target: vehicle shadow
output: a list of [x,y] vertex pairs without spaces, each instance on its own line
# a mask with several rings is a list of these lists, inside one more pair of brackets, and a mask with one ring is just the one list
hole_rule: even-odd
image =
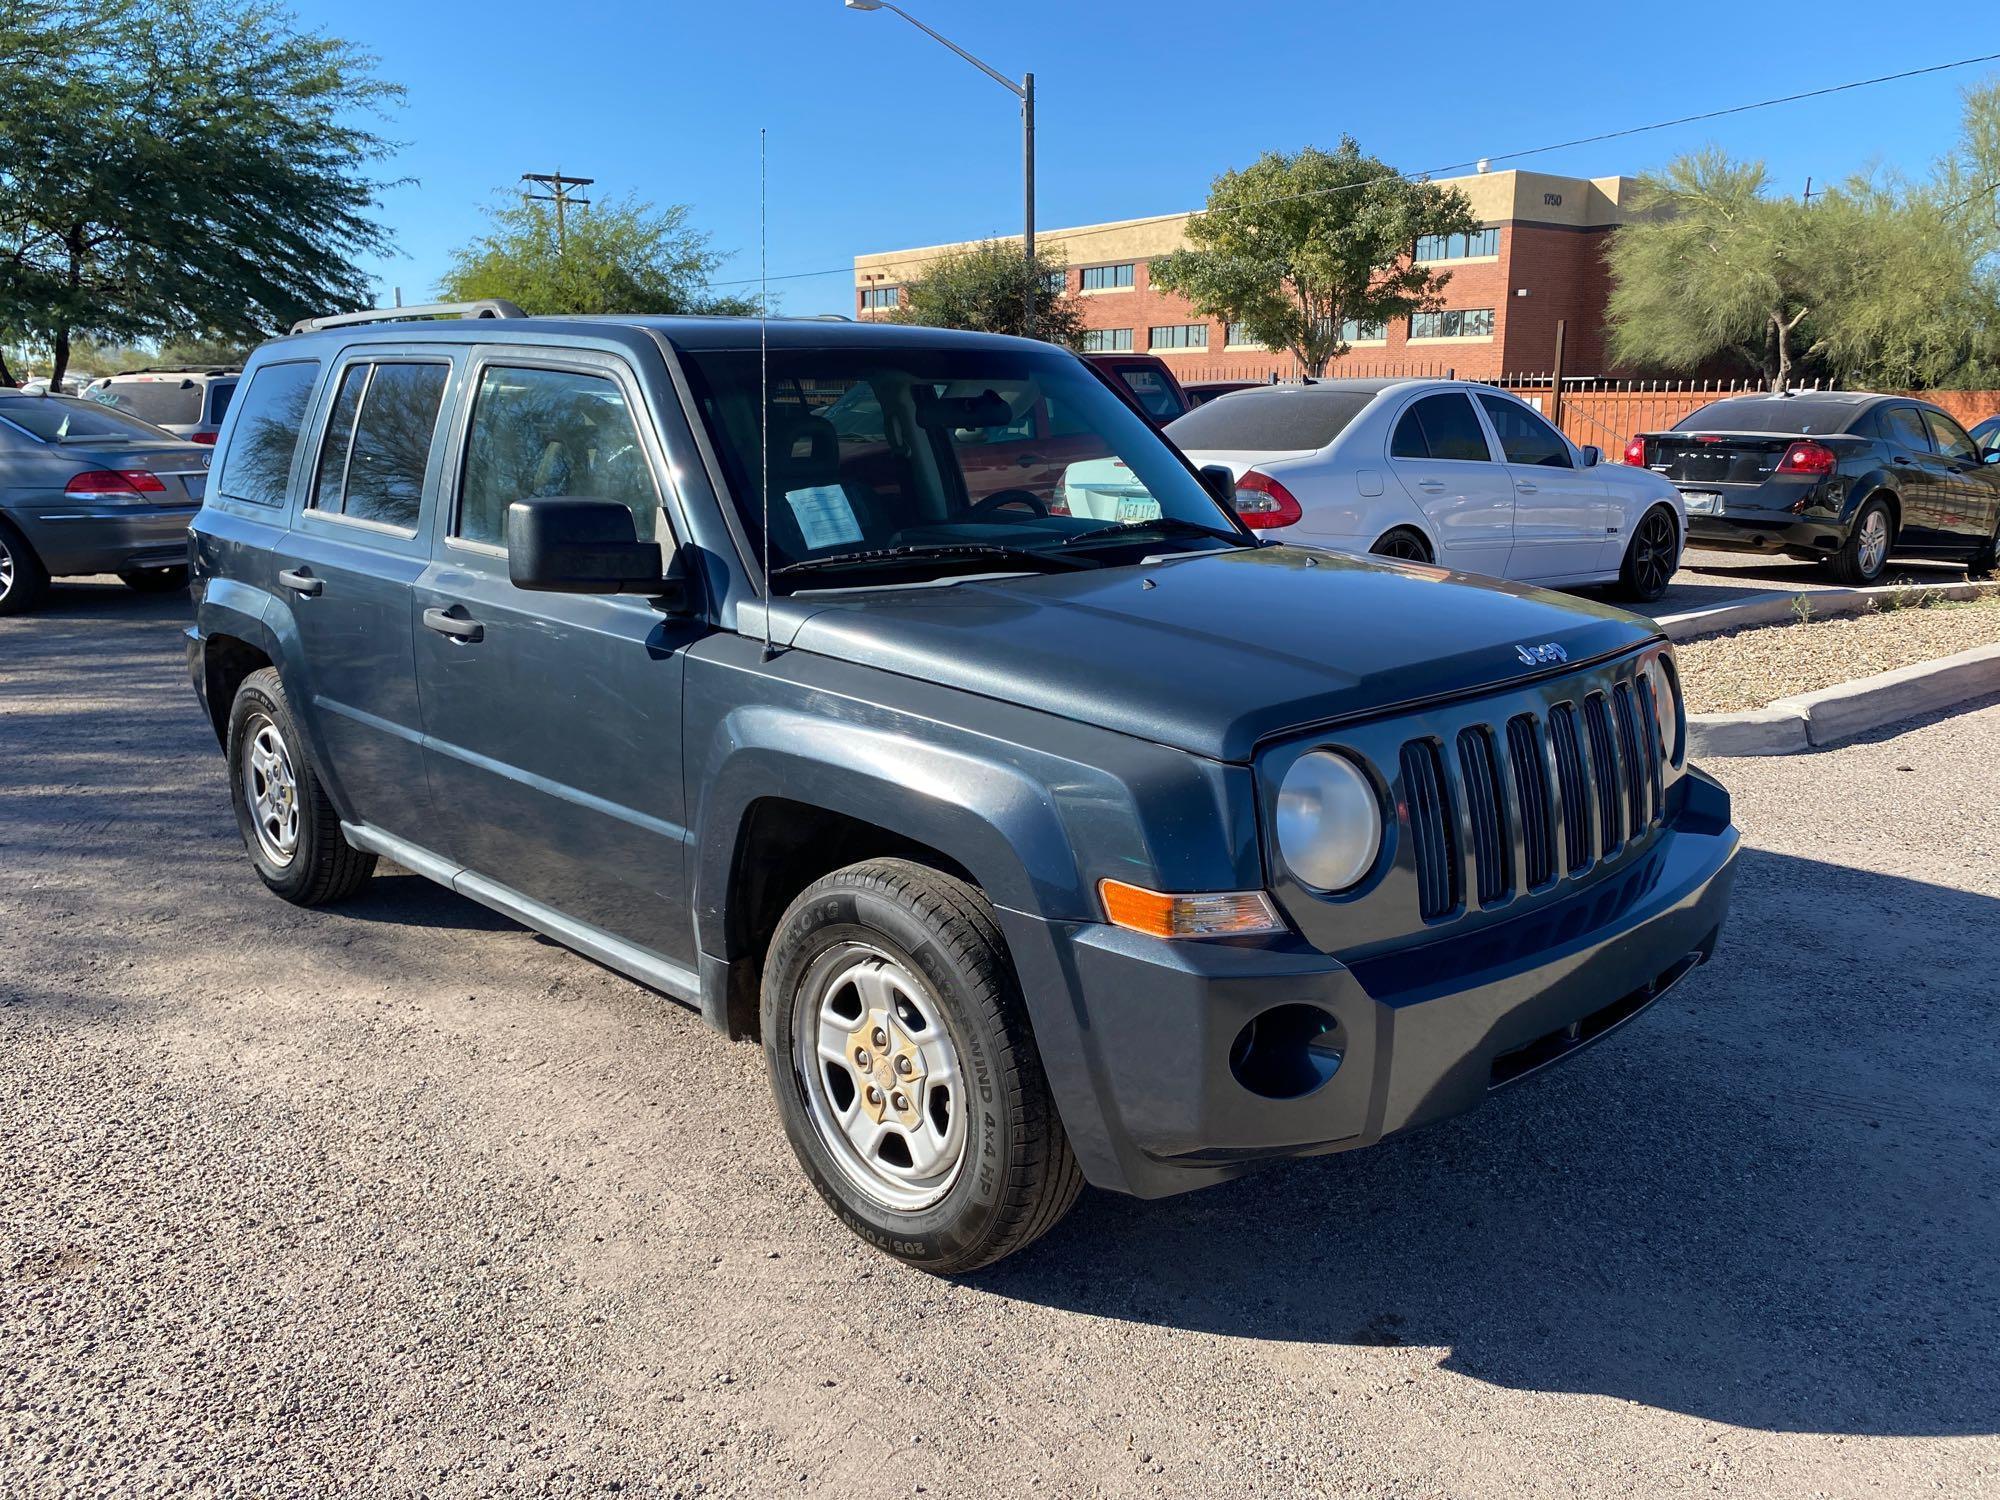
[[160,593],[144,593],[131,589],[114,577],[103,577],[59,579],[52,581],[44,599],[25,620],[43,619],[129,621],[155,619],[171,619],[183,624],[193,623],[192,599],[184,588]]
[[1593,1393],[1752,1428],[1863,1434],[2000,1433],[2000,1212],[1993,1186],[2000,1155],[1991,979],[2000,958],[2000,900],[1769,852],[1745,851],[1733,924],[1715,961],[1604,1046],[1429,1132],[1361,1152],[1280,1166],[1206,1192],[1151,1203],[1095,1192],[1043,1243],[975,1278],[982,1291],[1107,1318],[1264,1340],[1436,1350],[1442,1367],[1511,1389]]

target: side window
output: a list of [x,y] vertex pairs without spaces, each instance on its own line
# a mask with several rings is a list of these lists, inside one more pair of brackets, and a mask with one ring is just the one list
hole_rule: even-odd
[[1921,419],[1914,407],[1898,405],[1884,409],[1879,416],[1880,429],[1885,440],[1893,446],[1906,448],[1913,453],[1920,454],[1929,451],[1929,442]]
[[558,496],[619,501],[632,510],[639,538],[650,540],[660,535],[658,494],[631,413],[616,381],[589,373],[492,365],[482,371],[472,413],[454,536],[473,542],[504,547],[507,507],[519,499]]
[[220,457],[220,473],[215,483],[219,495],[260,505],[279,506],[285,502],[290,472],[304,426],[305,415],[322,367],[316,360],[265,365],[256,371],[243,395],[229,444]]
[[1494,427],[1507,461],[1511,464],[1569,468],[1574,466],[1568,445],[1548,423],[1520,403],[1500,397],[1481,394],[1479,399]]
[[1392,441],[1392,457],[1441,459],[1457,461],[1491,462],[1491,454],[1484,433],[1468,398],[1461,392],[1441,392],[1418,400],[1401,418]]
[[1922,416],[1936,447],[1941,454],[1958,461],[1976,464],[1980,462],[1980,454],[1977,446],[1957,423],[1943,413],[1928,409],[1922,409]]
[[320,511],[408,532],[417,530],[424,481],[449,373],[447,364],[387,362],[379,364],[349,366],[343,374],[319,457],[312,505]]

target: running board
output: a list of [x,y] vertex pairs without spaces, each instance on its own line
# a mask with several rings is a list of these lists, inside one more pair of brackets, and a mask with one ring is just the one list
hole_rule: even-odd
[[555,941],[694,1008],[701,1008],[701,985],[697,973],[597,928],[569,917],[502,884],[410,842],[368,825],[344,822],[340,826],[346,842],[359,849],[372,852],[509,917]]

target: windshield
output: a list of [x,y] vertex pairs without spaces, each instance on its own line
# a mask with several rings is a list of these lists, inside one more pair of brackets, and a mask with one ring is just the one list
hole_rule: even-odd
[[91,398],[105,405],[158,425],[190,425],[200,422],[204,391],[202,383],[188,377],[116,379],[92,394]]
[[769,354],[769,482],[763,487],[761,376],[758,350],[688,351],[682,358],[752,548],[761,547],[764,511],[770,514],[770,564],[779,588],[846,586],[854,572],[984,573],[1106,565],[1158,552],[1250,545],[1253,541],[1144,421],[1071,356],[996,348],[772,349]]
[[1269,452],[1315,450],[1328,446],[1376,397],[1377,392],[1332,389],[1322,386],[1272,387],[1236,392],[1206,402],[1167,426],[1166,434],[1184,450]]
[[60,395],[22,396],[0,400],[0,416],[43,441],[58,442],[73,439],[115,439],[149,441],[174,441],[173,435],[135,418],[84,399]]

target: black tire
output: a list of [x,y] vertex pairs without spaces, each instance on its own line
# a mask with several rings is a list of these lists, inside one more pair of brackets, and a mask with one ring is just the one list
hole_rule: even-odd
[[1637,603],[1652,603],[1664,596],[1678,567],[1682,542],[1672,509],[1662,504],[1646,512],[1632,532],[1613,592],[1622,599]]
[[[1827,560],[1828,568],[1838,581],[1848,586],[1866,586],[1879,582],[1886,571],[1890,552],[1894,545],[1895,529],[1893,517],[1886,503],[1879,499],[1869,499],[1857,511],[1841,548]],[[1883,532],[1883,540],[1878,553],[1869,547],[1868,539],[1871,517],[1879,517]]]
[[30,613],[40,605],[48,591],[49,575],[32,546],[10,522],[0,517],[0,616]]
[[2000,526],[1996,526],[1996,532],[1981,547],[1967,565],[1968,580],[1981,580],[1990,578],[2000,571]]
[[1434,559],[1428,541],[1421,532],[1409,527],[1397,527],[1384,534],[1370,548],[1371,554],[1395,559],[1430,564]]
[[[226,740],[232,800],[246,848],[261,880],[276,894],[297,905],[311,907],[340,901],[354,895],[375,871],[376,855],[352,848],[341,834],[338,815],[314,771],[293,717],[278,672],[268,667],[251,673],[240,685],[231,706]],[[287,855],[279,838],[260,833],[254,795],[257,773],[249,766],[248,743],[267,727],[276,733],[291,781],[289,802],[296,808],[289,822],[293,841]]]
[[[859,1237],[886,1253],[936,1275],[960,1274],[990,1264],[1040,1238],[1071,1208],[1083,1181],[1062,1129],[1032,1037],[1024,1002],[991,909],[974,886],[907,859],[880,859],[845,867],[808,886],[781,918],[764,966],[761,1015],[767,1063],[781,1119],[801,1167],[836,1215]],[[978,1081],[979,1107],[964,1109],[962,1147],[948,1185],[933,1203],[904,1209],[880,1201],[857,1183],[870,1169],[847,1163],[837,1122],[815,1123],[814,1083],[803,1075],[798,1048],[802,1023],[820,1035],[819,1021],[836,1002],[817,1000],[826,971],[857,954],[920,982],[955,1048],[960,1078]],[[894,1044],[881,1042],[877,1062],[887,1063]],[[917,1101],[919,1116],[938,1106]]]
[[141,593],[165,593],[186,589],[190,572],[185,565],[120,571],[117,575],[126,586]]

